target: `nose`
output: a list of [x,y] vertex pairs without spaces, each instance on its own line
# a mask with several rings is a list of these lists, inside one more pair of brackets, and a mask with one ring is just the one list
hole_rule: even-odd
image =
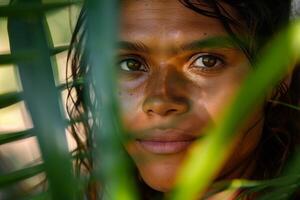
[[179,115],[188,111],[188,104],[187,100],[183,98],[173,99],[165,97],[161,95],[156,95],[149,97],[144,101],[143,106],[143,110],[147,115],[152,116],[156,116],[154,115],[161,116]]
[[153,75],[152,80],[147,83],[149,83],[147,89],[147,94],[142,105],[143,111],[149,116],[160,116],[179,115],[187,112],[190,108],[189,95],[187,91],[187,80],[185,79],[183,74],[176,70],[176,68],[171,65],[164,68],[161,66],[160,71]]

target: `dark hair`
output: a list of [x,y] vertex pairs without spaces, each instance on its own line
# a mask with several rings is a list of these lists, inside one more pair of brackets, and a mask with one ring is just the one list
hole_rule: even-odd
[[[222,24],[229,35],[238,45],[252,63],[259,57],[259,53],[271,37],[288,24],[289,20],[291,0],[242,0],[238,1],[234,0],[178,0],[186,7],[202,15],[210,17],[217,18]],[[294,149],[297,144],[300,127],[297,123],[300,119],[299,112],[284,105],[268,101],[265,106],[265,117],[264,122],[263,135],[256,149],[248,160],[255,160],[257,164],[253,174],[250,178],[255,179],[266,179],[278,176],[287,159],[294,151]],[[86,60],[88,53],[84,46],[86,33],[85,26],[85,22],[86,10],[84,5],[83,7],[72,37],[70,49],[68,55],[68,62],[70,62],[71,76],[67,78],[68,90],[67,105],[67,110],[71,119],[81,118],[80,123],[73,123],[69,129],[77,143],[77,156],[81,153],[88,153],[91,149],[93,145],[93,137],[92,126],[94,125],[88,122],[88,116],[91,112],[91,108],[87,105],[94,105],[96,100],[92,98],[88,99],[84,98],[86,96],[91,96],[91,90],[85,90],[83,85],[79,84],[74,84],[69,80],[79,80],[85,77],[89,72],[89,66]],[[295,68],[290,86],[283,81],[275,88],[275,92],[273,96],[277,101],[287,103],[285,104],[299,105],[300,93],[300,72],[299,68]],[[88,156],[84,158],[78,156],[76,164],[79,173],[83,170],[89,173],[93,167],[93,162],[92,157]],[[95,185],[91,183],[88,189],[90,199],[94,199],[97,192]],[[147,194],[153,191],[142,182],[141,187],[143,197],[147,200]],[[224,6],[227,4],[237,12],[238,16],[233,17]],[[239,33],[246,33],[247,39],[240,37]],[[85,140],[81,139],[80,134],[84,135]]]

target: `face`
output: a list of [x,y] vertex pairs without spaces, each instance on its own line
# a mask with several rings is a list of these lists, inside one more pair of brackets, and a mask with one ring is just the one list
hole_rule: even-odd
[[[202,47],[194,45],[211,37],[228,35],[218,20],[201,15],[183,6],[179,1],[169,0],[160,1],[156,0],[125,0],[122,5],[119,58],[119,95],[122,111],[122,118],[126,129],[133,134],[133,138],[124,146],[133,159],[143,180],[154,189],[165,192],[169,191],[174,183],[175,177],[191,146],[196,139],[201,139],[206,133],[204,128],[208,125],[214,125],[218,117],[238,89],[245,77],[251,69],[243,52],[234,46]],[[256,123],[262,114],[259,107],[249,118],[245,126],[240,129],[241,137],[236,140],[231,158],[224,166],[219,175],[225,178],[246,176],[243,163],[257,145],[260,137],[262,127],[261,123]],[[251,171],[250,167],[245,171]]]

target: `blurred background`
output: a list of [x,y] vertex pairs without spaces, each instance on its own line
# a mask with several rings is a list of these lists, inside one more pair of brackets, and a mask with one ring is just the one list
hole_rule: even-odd
[[[20,140],[7,144],[0,145],[0,175],[8,172],[12,172],[23,168],[31,166],[41,161],[39,149],[35,137],[29,137],[31,138]],[[50,30],[52,39],[55,47],[68,45],[71,37],[71,34],[80,10],[79,6],[72,6],[47,13],[47,20]],[[25,130],[32,127],[32,123],[24,102],[22,101],[11,106],[0,109],[0,134],[3,134]],[[18,76],[18,69],[13,65],[1,65],[0,70],[0,95],[11,92],[20,92],[22,89]],[[65,82],[66,61],[67,52],[63,52],[53,57],[56,68],[54,70],[57,85],[61,84]],[[7,18],[0,18],[0,54],[9,54],[10,50],[7,29]],[[42,180],[44,176],[37,176],[21,182],[23,183],[17,187],[25,189],[30,188]],[[0,0],[0,6],[9,4],[9,0]],[[68,139],[70,149],[74,148],[74,144],[69,136]],[[0,190],[0,199],[8,198],[4,192]],[[43,0],[44,3],[55,2],[55,0]],[[65,92],[62,92],[62,103],[64,103]],[[56,0],[56,2],[62,2],[62,0]]]

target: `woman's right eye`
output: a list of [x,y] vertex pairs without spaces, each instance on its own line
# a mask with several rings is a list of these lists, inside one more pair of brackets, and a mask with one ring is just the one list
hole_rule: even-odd
[[119,62],[119,66],[121,70],[132,72],[133,71],[138,71],[147,72],[147,68],[146,67],[143,63],[136,59],[130,58],[129,59],[125,59]]

